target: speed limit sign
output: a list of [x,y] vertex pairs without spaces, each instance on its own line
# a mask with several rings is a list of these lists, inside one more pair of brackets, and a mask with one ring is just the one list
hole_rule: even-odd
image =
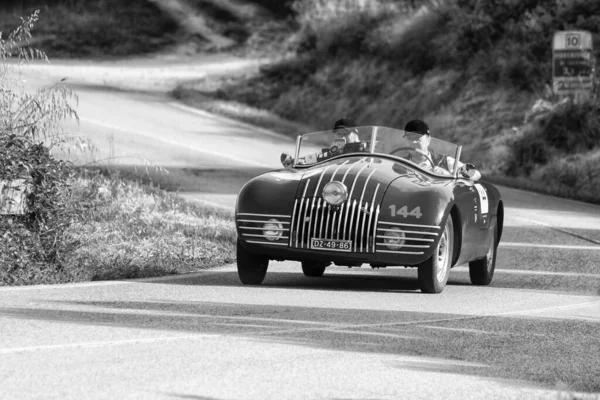
[[560,96],[586,96],[590,94],[593,88],[594,78],[595,61],[593,55],[592,36],[590,32],[586,31],[559,31],[554,34],[553,43],[553,61],[552,65],[553,77],[553,86],[554,92]]

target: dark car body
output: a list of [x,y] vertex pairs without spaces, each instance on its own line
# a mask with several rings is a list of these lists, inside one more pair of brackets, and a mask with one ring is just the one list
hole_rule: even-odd
[[[251,254],[269,260],[294,260],[303,262],[303,268],[317,270],[331,264],[353,266],[368,264],[375,267],[410,266],[420,267],[439,256],[440,238],[445,237],[452,244],[447,267],[485,260],[492,265],[484,265],[489,275],[493,274],[496,249],[502,233],[503,205],[499,191],[491,184],[472,180],[457,169],[452,175],[441,175],[426,170],[403,158],[388,154],[371,152],[351,152],[319,161],[309,165],[300,165],[263,174],[247,182],[240,191],[236,206],[236,226],[238,234],[238,258]],[[325,184],[336,181],[347,187],[347,197],[340,205],[332,205],[324,200],[323,191]],[[480,284],[488,284],[492,280],[489,276]],[[445,226],[451,226],[451,232],[444,233]],[[272,237],[265,237],[265,226]],[[427,291],[440,292],[444,285],[444,281],[441,288]]]

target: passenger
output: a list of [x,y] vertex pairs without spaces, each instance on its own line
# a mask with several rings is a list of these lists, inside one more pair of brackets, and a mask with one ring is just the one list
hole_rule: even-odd
[[[431,141],[431,135],[428,125],[422,120],[416,119],[408,122],[404,128],[405,133],[404,137],[411,141],[415,146],[415,151],[410,154],[407,159],[415,163],[424,169],[439,174],[446,175],[450,175],[453,169],[455,160],[454,158],[443,154],[438,154],[428,147]],[[469,170],[472,170],[469,175],[469,179],[477,180],[481,177],[480,173],[476,170],[472,164],[467,164]],[[461,168],[465,165],[459,161],[457,168]]]

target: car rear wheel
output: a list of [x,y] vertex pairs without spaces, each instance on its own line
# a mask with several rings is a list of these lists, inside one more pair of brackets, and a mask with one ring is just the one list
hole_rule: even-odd
[[269,260],[267,256],[251,253],[246,250],[241,244],[238,238],[237,245],[237,265],[238,275],[242,283],[248,285],[260,285],[266,276]]
[[432,256],[427,260],[418,266],[418,278],[421,291],[425,293],[441,293],[445,287],[449,277],[452,260],[454,244],[454,231],[452,217],[449,215],[440,239]]
[[302,270],[305,276],[310,277],[320,277],[323,275],[328,264],[327,263],[308,261],[302,261]]
[[479,260],[469,262],[469,272],[471,283],[475,285],[488,285],[491,283],[494,273],[496,261],[497,249],[497,240],[498,228],[497,225],[494,229],[493,238],[487,253],[485,257]]

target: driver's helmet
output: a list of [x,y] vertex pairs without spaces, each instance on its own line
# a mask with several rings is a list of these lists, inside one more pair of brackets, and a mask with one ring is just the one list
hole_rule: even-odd
[[335,134],[335,141],[337,142],[343,140],[344,144],[351,143],[359,142],[358,132],[355,121],[352,119],[347,117],[343,117],[335,122],[333,130]]

